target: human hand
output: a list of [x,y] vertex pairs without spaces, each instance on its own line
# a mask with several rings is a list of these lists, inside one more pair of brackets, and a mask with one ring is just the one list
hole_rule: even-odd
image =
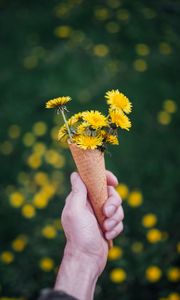
[[87,190],[85,185],[77,172],[72,173],[71,178],[72,190],[66,199],[66,203],[62,213],[62,225],[64,229],[67,241],[65,252],[66,255],[75,255],[80,256],[85,255],[95,263],[97,270],[97,275],[99,276],[105,267],[107,260],[108,248],[107,241],[115,238],[123,229],[123,224],[122,222],[124,215],[121,203],[122,202],[119,195],[114,188],[118,183],[117,179],[110,171],[106,171],[108,190],[108,198],[103,207],[103,212],[105,216],[105,220],[103,225],[104,229],[104,235],[102,232],[95,217],[87,196]]

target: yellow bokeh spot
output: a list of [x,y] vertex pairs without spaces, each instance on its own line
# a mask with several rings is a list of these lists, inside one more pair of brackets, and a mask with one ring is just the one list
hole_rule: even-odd
[[124,269],[120,268],[117,268],[113,269],[110,273],[110,278],[112,282],[116,283],[120,283],[126,280],[127,276],[127,275]]
[[132,191],[129,195],[127,201],[129,205],[133,207],[137,207],[141,205],[143,201],[143,197],[141,192],[139,191]]
[[95,46],[94,45],[93,52],[96,56],[102,57],[104,57],[109,53],[109,49],[106,45],[102,44],[99,44]]
[[54,166],[54,167],[61,168],[65,165],[65,157],[61,154],[56,151],[52,150],[48,150],[47,152],[46,150],[45,157],[45,161],[50,164]]
[[40,156],[36,154],[33,154],[29,156],[27,160],[27,164],[33,169],[36,169],[40,167],[42,162],[41,159],[41,157]]
[[123,200],[127,198],[129,193],[129,190],[126,184],[120,183],[122,184],[118,184],[118,187],[117,185],[116,189],[120,196]]
[[47,184],[48,182],[48,175],[44,172],[37,172],[34,176],[34,180],[36,183],[37,184],[41,186]]
[[141,59],[136,59],[133,64],[134,69],[139,72],[143,72],[147,70],[147,64],[145,60]]
[[43,208],[47,207],[48,203],[48,197],[44,192],[40,192],[36,194],[35,195],[33,199],[33,203],[36,208],[41,209],[45,209]]
[[163,106],[165,111],[168,113],[175,113],[177,110],[177,106],[176,102],[170,99],[166,99],[164,102]]
[[10,196],[10,204],[14,207],[18,207],[22,206],[22,205],[24,202],[24,195],[22,193],[18,192],[13,192]]
[[119,9],[117,12],[117,19],[123,21],[128,21],[130,17],[130,15],[128,11],[129,10],[123,9]]
[[159,44],[159,52],[164,55],[168,55],[172,53],[172,47],[170,46],[171,45],[165,42],[163,42]]
[[108,9],[106,8],[98,8],[100,9],[96,9],[94,12],[94,14],[97,20],[103,21],[108,19],[110,17],[110,13]]
[[45,122],[39,121],[40,122],[36,122],[33,127],[33,131],[36,136],[43,136],[47,131],[47,126]]
[[108,255],[108,259],[111,260],[115,260],[121,257],[122,257],[123,252],[121,248],[118,246],[114,246],[109,250]]
[[59,127],[56,127],[52,128],[52,129],[50,133],[52,140],[58,141],[57,140],[58,136]]
[[168,281],[176,282],[180,280],[180,269],[177,267],[174,267],[170,268],[167,272],[167,278],[170,280]]
[[30,204],[25,204],[22,208],[21,213],[22,211],[22,215],[26,218],[30,218],[29,219],[34,217],[36,213],[35,208]]
[[118,8],[121,4],[121,0],[107,0],[107,5],[108,5],[113,8]]
[[25,133],[22,139],[24,145],[28,147],[32,146],[33,145],[35,141],[35,137],[31,132],[27,132],[26,135]]
[[3,253],[2,251],[1,257],[0,257],[2,262],[6,263],[4,264],[9,264],[13,262],[14,258],[14,254],[12,252],[8,251],[4,251]]
[[155,282],[159,281],[162,275],[162,272],[160,268],[156,266],[151,266],[147,268],[145,274],[147,280],[151,282]]
[[157,116],[157,119],[160,124],[164,125],[168,125],[171,121],[171,116],[168,112],[164,111],[160,111]]
[[10,138],[15,139],[19,137],[20,135],[21,130],[19,126],[14,124],[15,125],[11,125],[8,130],[8,134]]
[[169,293],[167,300],[180,300],[180,294],[176,293],[171,293],[170,295]]
[[12,242],[12,249],[18,252],[19,252],[23,251],[27,244],[27,237],[23,235],[22,235],[18,237]]
[[46,146],[42,143],[38,142],[39,143],[35,143],[33,147],[33,151],[37,154],[41,156],[42,155],[44,154],[46,150]]
[[143,244],[140,242],[134,242],[131,247],[132,251],[135,253],[141,253],[143,250]]
[[155,229],[150,229],[147,233],[146,237],[149,242],[153,244],[157,243],[157,242],[161,241],[162,237],[162,234],[160,230],[153,228]]
[[28,56],[24,58],[23,63],[24,67],[27,69],[33,69],[38,65],[38,61],[37,56],[31,55],[33,56]]
[[11,142],[9,141],[4,141],[0,146],[0,150],[2,154],[7,155],[11,154],[13,150],[13,146]]
[[72,28],[71,27],[66,25],[61,25],[63,26],[59,26],[55,28],[54,33],[57,37],[62,38],[68,38],[70,36],[72,32]]
[[54,267],[54,262],[51,258],[47,257],[45,257],[41,259],[39,263],[39,267],[44,271],[47,272],[51,271]]
[[57,233],[57,232],[54,226],[50,225],[45,226],[42,230],[42,235],[47,238],[50,239],[52,239],[56,237]]
[[152,226],[156,225],[157,221],[157,219],[156,215],[152,214],[147,214],[143,216],[142,221],[142,225],[147,228],[154,227]]
[[149,46],[148,46],[145,44],[136,44],[135,46],[135,50],[137,54],[142,56],[146,56],[150,53],[150,49]]
[[115,33],[119,32],[120,28],[119,24],[115,22],[108,22],[106,25],[106,30],[110,33]]

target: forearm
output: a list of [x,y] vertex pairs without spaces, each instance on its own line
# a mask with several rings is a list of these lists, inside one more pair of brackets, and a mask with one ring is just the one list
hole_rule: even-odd
[[93,298],[96,283],[98,278],[97,271],[97,267],[91,258],[90,258],[85,254],[83,254],[77,251],[73,251],[73,255],[71,252],[65,251],[65,253],[58,273],[55,285],[54,290],[59,290],[63,291],[79,300],[92,300]]

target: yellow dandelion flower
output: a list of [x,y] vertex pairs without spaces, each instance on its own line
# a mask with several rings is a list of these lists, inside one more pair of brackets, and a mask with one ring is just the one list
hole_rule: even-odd
[[10,202],[13,207],[18,207],[22,206],[22,205],[24,202],[24,195],[22,193],[18,192],[13,192],[10,196]]
[[25,204],[22,208],[21,213],[22,211],[22,214],[24,217],[29,219],[34,217],[36,213],[35,208],[30,204]]
[[152,214],[147,214],[143,216],[142,221],[142,225],[147,228],[153,227],[157,222],[157,218],[156,215]]
[[82,117],[82,113],[81,112],[76,114],[74,114],[71,118],[67,119],[69,120],[67,121],[69,126],[72,126],[76,124]]
[[176,282],[180,280],[180,269],[177,267],[173,267],[169,269],[167,273],[167,278],[168,276],[169,281]]
[[18,251],[16,252],[20,252],[23,251],[26,246],[27,242],[27,237],[23,235],[22,235],[18,237],[12,242],[12,246],[13,250]]
[[116,188],[116,189],[122,199],[123,200],[127,198],[129,193],[129,190],[127,185],[123,183],[119,184]]
[[67,140],[69,136],[68,137],[68,132],[65,124],[59,129],[58,136],[58,141],[66,141]]
[[162,235],[161,231],[155,228],[150,230],[147,232],[147,233],[146,237],[149,242],[153,244],[157,243],[157,242],[161,241],[162,237]]
[[137,207],[141,205],[143,202],[143,196],[141,192],[137,190],[138,191],[132,191],[129,195],[128,199],[127,200],[128,204],[133,207]]
[[107,98],[107,102],[111,107],[111,108],[115,109],[119,109],[123,111],[128,114],[129,113],[130,113],[132,109],[132,105],[128,98],[122,93],[117,90],[113,90],[106,92],[105,98]]
[[51,225],[49,225],[45,226],[42,230],[42,234],[45,238],[52,239],[56,237],[57,233],[55,228]]
[[114,145],[119,145],[119,143],[118,139],[116,135],[107,135],[106,139],[106,143],[107,142]]
[[162,272],[160,268],[156,266],[151,266],[147,268],[146,271],[145,275],[147,280],[151,282],[155,282],[159,281],[162,275]]
[[88,149],[92,149],[92,150],[97,148],[97,147],[102,145],[103,138],[100,136],[92,136],[80,135],[76,137],[75,136],[74,140],[77,145],[81,148],[85,150]]
[[167,300],[180,300],[180,294],[174,292],[174,293],[169,294]]
[[14,258],[14,254],[12,252],[8,251],[4,251],[3,253],[2,251],[1,257],[0,257],[2,262],[6,263],[4,264],[9,264],[13,262]]
[[118,246],[113,246],[109,251],[108,255],[108,259],[111,260],[115,260],[120,258],[121,257],[122,257],[123,252],[121,248]]
[[80,124],[77,128],[77,134],[81,135],[85,134],[87,130],[90,125],[86,122],[84,122]]
[[39,263],[39,267],[44,271],[47,272],[51,271],[54,267],[54,261],[49,257],[45,257],[41,259]]
[[67,96],[63,96],[61,97],[60,97],[50,100],[46,102],[46,108],[57,108],[63,106],[70,101],[71,101],[71,97]]
[[94,111],[93,110],[85,112],[84,112],[82,116],[84,121],[88,123],[92,128],[96,129],[100,128],[104,126],[108,126],[108,123],[107,118],[98,111]]
[[112,282],[116,283],[120,283],[126,280],[127,276],[127,275],[124,269],[120,268],[116,268],[112,270],[110,274],[110,278]]
[[131,128],[131,123],[129,119],[121,110],[115,109],[110,109],[109,112],[112,123],[114,123],[116,126],[126,130],[129,130],[130,126]]

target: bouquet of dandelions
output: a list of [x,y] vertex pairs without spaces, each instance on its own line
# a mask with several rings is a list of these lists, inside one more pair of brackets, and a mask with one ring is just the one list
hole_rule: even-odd
[[[103,232],[103,226],[104,216],[102,210],[102,206],[108,197],[107,190],[107,183],[105,171],[104,151],[106,150],[108,144],[117,145],[119,144],[118,137],[118,129],[122,129],[129,130],[131,123],[127,115],[131,112],[132,104],[126,96],[118,90],[111,90],[106,93],[105,97],[109,106],[108,116],[104,116],[101,112],[92,110],[76,113],[67,120],[65,114],[67,110],[66,105],[72,100],[68,95],[47,101],[46,108],[57,108],[57,113],[61,113],[65,124],[60,129],[58,135],[58,140],[61,141],[67,142],[69,146],[77,168],[80,175],[87,188],[88,194],[88,198],[94,211],[95,215],[100,226]],[[110,242],[108,247],[112,247],[112,242]]]

